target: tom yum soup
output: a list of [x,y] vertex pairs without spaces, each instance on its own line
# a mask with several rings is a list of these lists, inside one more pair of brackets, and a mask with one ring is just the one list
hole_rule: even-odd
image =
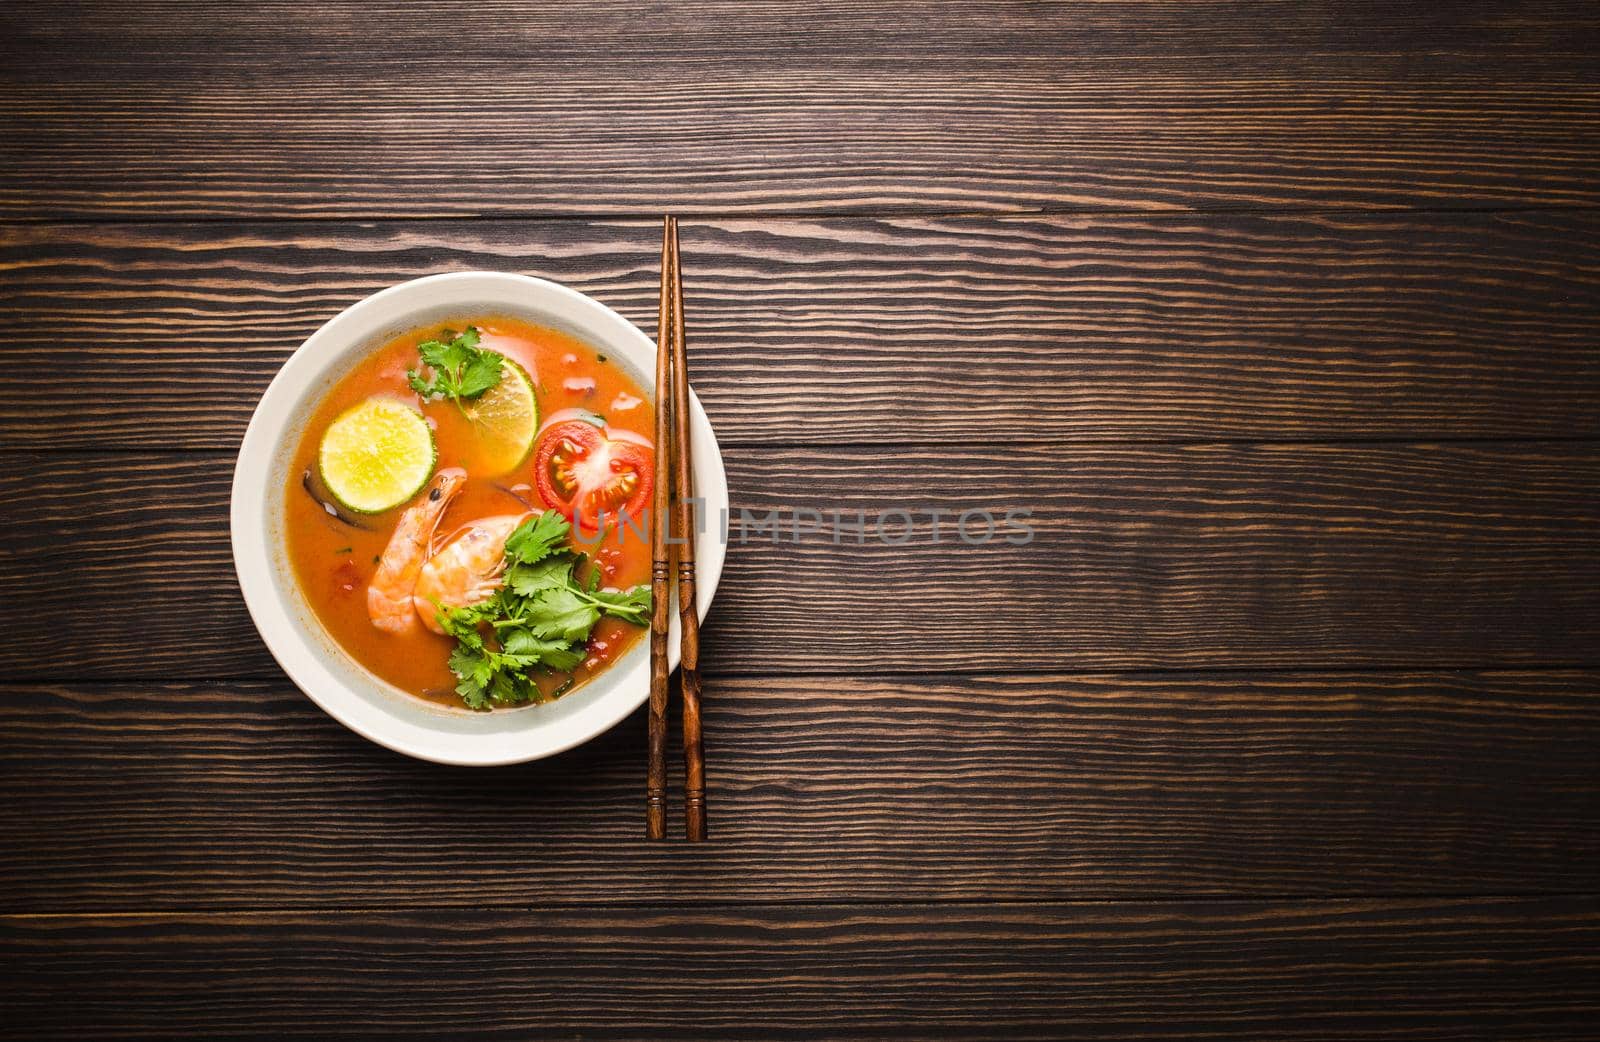
[[485,317],[408,332],[361,360],[321,400],[298,444],[287,495],[287,550],[304,596],[332,638],[363,667],[407,692],[445,704],[483,710],[554,699],[615,662],[649,625],[650,546],[617,517],[643,518],[652,496],[655,464],[652,405],[634,379],[616,363],[576,338],[514,319]]

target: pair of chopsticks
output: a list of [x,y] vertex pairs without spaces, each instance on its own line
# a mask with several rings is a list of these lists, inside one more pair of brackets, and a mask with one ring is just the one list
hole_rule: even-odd
[[[668,639],[670,583],[675,570],[681,634],[680,683],[685,771],[684,789],[686,838],[691,842],[703,841],[706,833],[703,754],[700,714],[699,638],[695,570],[695,533],[688,383],[685,362],[682,285],[676,217],[664,218],[661,285],[655,387],[658,466],[652,508],[652,577],[651,680],[648,720],[647,839],[665,839],[667,714],[669,699]],[[674,538],[668,540],[668,518]]]

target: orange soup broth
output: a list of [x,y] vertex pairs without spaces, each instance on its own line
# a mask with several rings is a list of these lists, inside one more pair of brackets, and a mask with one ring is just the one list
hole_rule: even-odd
[[[447,661],[455,642],[419,626],[413,634],[395,635],[375,628],[367,614],[367,587],[405,504],[391,512],[362,518],[371,530],[357,529],[331,516],[302,486],[303,474],[314,467],[323,432],[340,413],[373,395],[392,397],[419,409],[434,425],[439,468],[458,466],[468,470],[468,481],[439,524],[438,535],[446,538],[461,525],[481,517],[527,511],[522,499],[544,510],[533,487],[533,453],[512,473],[484,478],[475,468],[478,441],[472,424],[450,400],[425,402],[408,386],[407,371],[420,366],[416,344],[470,324],[481,330],[480,347],[495,350],[523,367],[533,381],[541,424],[559,411],[578,407],[602,415],[612,430],[627,430],[651,440],[655,415],[647,395],[614,358],[603,361],[594,348],[566,334],[510,318],[494,317],[446,323],[417,330],[383,345],[332,386],[312,416],[295,453],[286,494],[286,535],[290,560],[307,601],[335,642],[368,670],[405,691],[445,705],[462,706]],[[650,546],[634,531],[610,531],[599,544],[573,541],[574,548],[591,556],[590,568],[600,568],[602,586],[625,588],[650,581]],[[626,652],[646,629],[610,618],[601,618],[590,637],[588,658],[573,674],[578,685]],[[547,694],[562,684],[564,675],[539,679]]]

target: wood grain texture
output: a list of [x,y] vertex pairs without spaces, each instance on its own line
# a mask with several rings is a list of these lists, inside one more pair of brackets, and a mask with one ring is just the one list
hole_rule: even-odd
[[282,1038],[887,1039],[1227,1038],[1232,1039],[1590,1039],[1600,1002],[1600,908],[1593,899],[1314,903],[818,908],[420,914],[384,912],[2,920],[0,950],[10,967],[8,1030],[20,1038]]
[[638,5],[589,0],[538,6],[518,0],[436,0],[422,8],[397,0],[327,0],[314,6],[270,0],[234,10],[188,0],[153,0],[133,6],[106,0],[14,0],[0,14],[0,24],[11,30],[13,60],[23,54],[12,74],[49,76],[62,65],[102,64],[191,70],[224,59],[233,66],[274,65],[291,53],[307,61],[378,60],[425,63],[441,57],[441,40],[463,58],[536,61],[679,59],[686,61],[860,57],[1018,61],[1074,54],[1113,58],[1348,52],[1463,51],[1484,55],[1581,53],[1600,28],[1593,6],[1580,0],[1522,0],[1512,5],[1450,0],[1415,6],[1363,0],[1321,5],[1272,0],[1242,4],[1219,0],[1099,0],[1093,3],[902,0],[891,11],[871,0],[827,0],[798,9],[784,0],[693,0],[641,13]]
[[[1320,446],[1052,447],[917,449],[737,450],[725,455],[733,498],[732,549],[702,643],[706,673],[913,670],[1424,667],[1592,664],[1600,633],[1600,454],[1591,441],[1566,443]],[[0,598],[22,606],[0,651],[0,667],[15,678],[276,676],[238,596],[226,533],[231,457],[126,453],[56,455],[0,454],[0,517],[12,546],[0,562]],[[1032,543],[1002,523],[988,544],[969,546],[957,532],[957,513],[967,509],[1031,511]],[[838,508],[847,524],[864,511],[864,534],[792,531]],[[776,510],[780,542],[743,521],[741,509],[757,522]],[[911,512],[917,527],[908,534],[896,509]],[[937,537],[929,525],[934,508],[944,512]],[[982,522],[969,519],[969,536],[982,536]]]
[[0,912],[608,904],[742,902],[1155,898],[1179,895],[1317,895],[1580,892],[1600,890],[1600,672],[1468,673],[722,679],[708,685],[704,721],[712,750],[713,842],[689,857],[682,846],[647,844],[640,835],[644,729],[642,713],[578,751],[518,768],[463,772],[412,761],[373,746],[326,717],[287,682],[8,685],[0,694],[0,874],[7,882]]
[[[1080,19],[1085,6],[1018,5],[969,56],[954,45],[987,10],[901,18],[883,50],[858,44],[862,23],[845,7],[837,54],[828,55],[829,19],[767,10],[743,44],[723,45],[745,20],[700,7],[675,16],[718,27],[696,43],[669,18],[614,60],[591,53],[652,18],[618,11],[566,45],[578,12],[522,21],[497,6],[465,19],[444,8],[390,35],[394,18],[348,4],[296,17],[268,9],[230,30],[227,8],[186,4],[181,22],[167,5],[131,19],[99,3],[85,20],[28,6],[10,17],[19,31],[0,68],[0,213],[10,217],[320,216],[349,217],[510,214],[805,213],[1075,209],[1590,206],[1600,202],[1600,108],[1593,13],[1564,5],[1510,14],[1458,3],[1435,15],[1386,15],[1370,4],[1346,24],[1337,10],[1288,17],[1316,48],[1269,43],[1266,50],[1177,45],[1196,23],[1236,24],[1214,4],[1180,14],[1168,3],[1130,61],[1120,57],[1137,33],[1126,20],[1114,39],[1095,35],[1094,20],[1129,16],[1127,4]],[[1243,15],[1252,41],[1274,32],[1273,5]],[[472,51],[472,37],[493,34],[496,44]]]
[[[695,385],[725,445],[893,442],[1566,436],[1595,430],[1600,400],[1593,331],[1600,325],[1600,218],[1591,213],[1501,215],[1097,217],[692,222],[682,225]],[[311,225],[40,226],[0,228],[0,366],[19,374],[56,367],[64,343],[84,353],[71,382],[0,383],[0,442],[11,447],[234,449],[261,391],[288,353],[325,320],[366,294],[417,275],[482,267],[548,276],[593,294],[650,331],[655,328],[658,224],[569,221]]]

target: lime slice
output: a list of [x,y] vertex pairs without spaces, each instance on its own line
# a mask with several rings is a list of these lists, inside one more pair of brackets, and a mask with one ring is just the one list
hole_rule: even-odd
[[532,383],[527,373],[516,363],[508,359],[504,362],[500,381],[476,399],[465,404],[464,410],[479,435],[477,461],[485,477],[504,475],[520,466],[528,455],[538,428],[538,410]]
[[318,458],[320,477],[329,494],[345,508],[361,513],[379,513],[397,507],[419,493],[434,470],[436,455],[432,432],[422,415],[407,405],[390,398],[372,397],[345,411],[330,424],[321,441]]

